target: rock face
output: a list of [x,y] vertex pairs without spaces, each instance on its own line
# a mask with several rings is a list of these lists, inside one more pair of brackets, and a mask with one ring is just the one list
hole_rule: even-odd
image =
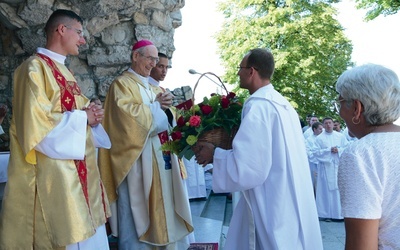
[[79,57],[72,57],[68,58],[69,67],[74,73],[85,95],[91,98],[97,97],[104,98],[107,92],[109,85],[113,79],[130,65],[131,45],[139,39],[148,39],[154,42],[159,50],[171,58],[175,49],[173,40],[174,30],[182,24],[182,18],[180,10],[185,4],[185,0],[53,0],[0,0],[0,103],[10,104],[11,96],[12,74],[15,68],[25,59],[34,53],[37,47],[45,45],[44,26],[48,18],[55,9],[71,9],[80,15],[84,20],[84,30],[87,44],[81,48]]
[[[130,63],[131,47],[134,42],[141,39],[149,39],[156,45],[159,51],[171,57],[175,49],[174,44],[174,30],[183,24],[180,10],[185,4],[185,0],[0,0],[0,102],[9,105],[11,114],[12,84],[13,72],[20,63],[35,52],[37,47],[43,47],[46,43],[43,29],[48,18],[55,9],[69,9],[74,11],[84,19],[84,31],[87,44],[81,48],[79,57],[69,57],[67,61],[85,95],[89,98],[97,97],[103,100],[113,79],[129,67]],[[7,124],[3,124],[3,127],[7,128]]]

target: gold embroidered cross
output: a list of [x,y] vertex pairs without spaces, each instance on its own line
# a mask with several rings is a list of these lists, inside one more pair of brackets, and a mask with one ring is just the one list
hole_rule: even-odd
[[62,76],[58,75],[57,78],[57,79],[61,81],[63,79]]
[[68,105],[71,100],[68,96],[65,100],[65,101]]

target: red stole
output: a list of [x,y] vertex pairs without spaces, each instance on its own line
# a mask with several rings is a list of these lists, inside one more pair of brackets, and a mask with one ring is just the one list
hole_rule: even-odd
[[[80,95],[81,91],[79,87],[76,82],[68,81],[65,78],[61,73],[57,66],[48,56],[38,53],[37,52],[37,56],[44,60],[51,69],[54,77],[56,81],[60,88],[61,98],[61,102],[62,114],[66,111],[71,111],[76,108],[76,105],[74,95]],[[74,160],[82,188],[86,201],[89,207],[88,185],[87,180],[87,168],[86,164],[85,160]]]

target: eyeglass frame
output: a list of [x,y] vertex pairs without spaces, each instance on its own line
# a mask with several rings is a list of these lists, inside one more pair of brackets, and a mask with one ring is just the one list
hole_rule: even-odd
[[333,104],[336,111],[338,114],[340,111],[340,109],[342,105],[341,104],[342,101],[347,101],[343,98],[335,100]]
[[155,62],[157,64],[159,61],[160,60],[159,57],[145,56],[143,53],[139,52],[139,56],[140,55],[148,60],[152,62]]
[[239,71],[244,68],[249,69],[249,68],[253,68],[254,70],[258,71],[258,68],[256,68],[252,66],[248,67],[250,66],[240,66],[240,65],[237,67],[238,71]]
[[79,29],[77,29],[73,27],[63,24],[63,26],[67,28],[68,29],[74,30],[82,39],[84,36],[84,31]]

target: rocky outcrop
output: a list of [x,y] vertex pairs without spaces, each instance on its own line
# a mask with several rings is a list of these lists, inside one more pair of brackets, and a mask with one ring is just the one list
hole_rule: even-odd
[[90,98],[99,97],[103,100],[113,79],[130,65],[131,45],[139,39],[148,39],[153,41],[160,51],[171,57],[175,49],[174,44],[174,30],[182,24],[182,19],[180,9],[184,7],[185,0],[51,0],[0,0],[0,103],[6,103],[10,106],[11,96],[12,75],[15,68],[25,59],[35,52],[36,48],[45,45],[44,26],[51,13],[56,9],[71,9],[80,15],[84,20],[84,31],[87,44],[81,48],[79,57],[72,57],[68,58],[69,67],[74,73],[85,95]]
[[183,24],[180,10],[185,4],[185,0],[0,0],[0,102],[8,105],[10,114],[4,121],[2,125],[5,131],[8,131],[10,116],[12,112],[11,102],[12,96],[12,86],[13,72],[20,63],[35,52],[37,47],[43,47],[45,43],[44,27],[48,18],[55,9],[70,9],[79,14],[84,20],[84,31],[87,44],[81,48],[79,57],[70,57],[67,61],[69,67],[74,74],[84,94],[89,98],[99,98],[103,101],[113,79],[129,67],[130,63],[131,47],[134,42],[141,39],[148,39],[154,42],[160,51],[171,57],[175,49],[174,44],[174,30]]

